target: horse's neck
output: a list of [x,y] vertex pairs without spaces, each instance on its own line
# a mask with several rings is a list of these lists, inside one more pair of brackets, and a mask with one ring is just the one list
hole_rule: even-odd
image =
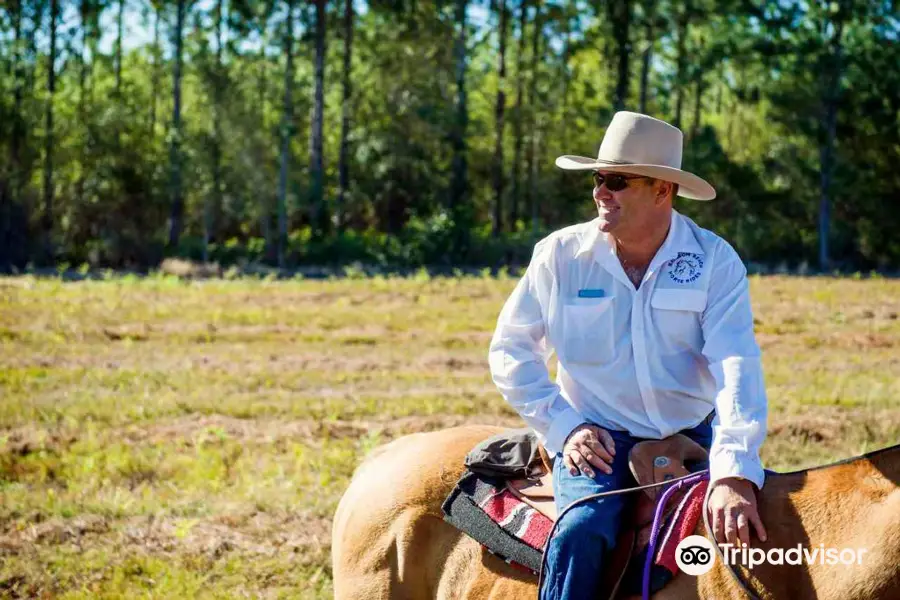
[[860,565],[852,566],[820,564],[809,567],[775,566],[754,569],[754,574],[767,590],[781,589],[772,597],[811,598],[896,598],[900,592],[900,490],[900,447],[870,458],[804,472],[770,476],[760,496],[760,513],[769,537],[766,547],[786,550],[800,546],[811,551],[824,548],[867,550]]
[[[770,477],[760,498],[762,512],[773,516],[788,529],[774,532],[790,539],[807,536],[812,541],[828,543],[832,537],[847,534],[876,517],[884,504],[892,497],[896,500],[900,490],[900,446],[866,458],[807,471]],[[795,519],[802,523],[802,529],[790,525]]]

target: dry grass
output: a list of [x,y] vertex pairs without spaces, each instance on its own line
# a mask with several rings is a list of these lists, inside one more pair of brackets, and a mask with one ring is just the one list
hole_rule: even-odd
[[[15,277],[0,282],[0,596],[63,598],[173,597],[330,597],[329,520],[356,464],[375,446],[406,433],[477,422],[517,425],[521,423],[492,388],[486,364],[487,345],[498,310],[515,282],[510,279],[382,279],[327,281],[185,281],[163,275],[143,280],[129,277],[83,284]],[[900,281],[755,277],[751,285],[772,411],[764,458],[768,468],[792,469],[850,456],[898,441],[900,418],[894,407],[900,394]]]

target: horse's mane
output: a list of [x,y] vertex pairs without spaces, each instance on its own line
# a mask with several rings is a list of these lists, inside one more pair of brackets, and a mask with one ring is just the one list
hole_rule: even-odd
[[872,451],[862,455],[842,459],[834,462],[798,470],[785,472],[778,472],[772,471],[772,473],[779,475],[790,475],[801,474],[816,470],[820,470],[864,460],[869,460],[879,455],[900,450],[900,443],[895,445]]

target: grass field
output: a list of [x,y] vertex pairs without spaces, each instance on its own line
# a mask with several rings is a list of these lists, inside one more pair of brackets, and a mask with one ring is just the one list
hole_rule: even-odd
[[[330,597],[330,517],[356,465],[371,448],[405,433],[473,422],[520,424],[489,382],[486,353],[496,314],[515,282],[509,278],[420,278],[279,282],[252,280],[189,282],[163,277],[113,279],[80,284],[20,277],[0,280],[0,597],[95,598]],[[854,455],[900,441],[900,280],[753,277],[751,287],[771,406],[770,436],[763,450],[767,468],[796,468]]]

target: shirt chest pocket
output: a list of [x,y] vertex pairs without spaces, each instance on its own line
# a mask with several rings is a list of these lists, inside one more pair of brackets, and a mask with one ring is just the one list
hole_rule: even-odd
[[702,290],[659,289],[654,291],[651,300],[654,326],[663,339],[673,345],[697,348],[702,344],[701,316],[706,307],[707,301],[707,292]]
[[614,349],[613,297],[604,298],[583,298],[573,299],[563,307],[564,341],[564,351],[566,360],[575,363],[600,364],[612,361]]

